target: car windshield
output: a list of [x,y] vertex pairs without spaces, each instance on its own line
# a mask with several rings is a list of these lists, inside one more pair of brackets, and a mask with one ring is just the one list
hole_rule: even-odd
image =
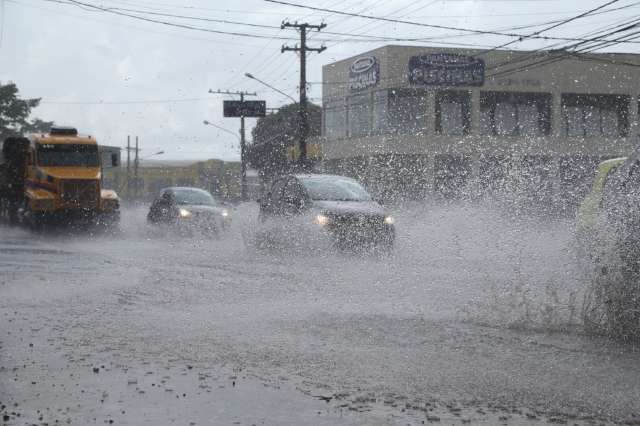
[[37,162],[39,166],[60,167],[68,166],[83,167],[95,167],[99,166],[98,149],[96,145],[84,144],[39,144],[37,150]]
[[216,204],[215,200],[212,195],[207,192],[203,190],[195,189],[181,189],[179,190],[174,190],[174,199],[176,204],[189,205],[205,205],[212,206]]
[[367,192],[360,184],[353,180],[348,178],[328,176],[321,176],[319,177],[305,177],[300,179],[311,199],[316,200],[341,201],[370,201],[371,197]]

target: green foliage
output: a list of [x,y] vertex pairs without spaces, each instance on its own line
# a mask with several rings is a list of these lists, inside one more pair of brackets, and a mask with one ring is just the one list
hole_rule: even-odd
[[17,86],[13,83],[0,84],[0,138],[3,139],[11,135],[21,134],[33,132],[47,132],[53,123],[37,119],[29,120],[31,110],[39,105],[40,99],[20,99],[18,95],[19,93]]
[[[253,141],[247,148],[248,160],[252,167],[256,168],[265,176],[273,176],[283,172],[289,166],[286,155],[287,147],[297,145],[299,140],[299,119],[298,104],[289,104],[280,108],[277,113],[268,115],[259,119],[255,127],[252,131]],[[321,107],[310,102],[307,107],[309,128],[308,137],[320,136],[321,118]]]

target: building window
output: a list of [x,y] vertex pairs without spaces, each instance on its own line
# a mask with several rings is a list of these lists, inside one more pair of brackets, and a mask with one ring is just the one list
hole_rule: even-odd
[[418,135],[425,132],[427,125],[426,112],[427,114],[427,99],[426,92],[421,90],[401,90],[395,89],[389,91],[388,98],[388,124],[389,131],[397,133]]
[[550,118],[551,94],[545,93],[503,92],[481,92],[480,99],[481,120],[480,127],[481,134],[485,135],[508,136],[540,136],[550,134]]
[[436,120],[435,127],[436,132],[445,135],[463,135],[468,133],[470,128],[470,93],[462,91],[441,91],[436,94],[435,113]]
[[337,99],[326,102],[323,108],[324,116],[324,136],[329,140],[333,140],[342,138],[346,136],[346,108],[344,99]]
[[563,94],[561,98],[563,126],[563,134],[570,137],[618,137],[627,135],[629,127],[629,107],[630,97],[625,95],[591,95]]
[[374,132],[381,133],[386,131],[388,127],[388,121],[387,117],[388,111],[388,92],[385,90],[381,90],[373,92],[373,114],[372,129]]
[[348,128],[348,136],[352,136],[356,137],[361,136],[366,136],[370,134],[372,127],[371,125],[372,111],[371,93],[366,93],[364,94],[354,95],[348,98],[348,110],[347,114]]

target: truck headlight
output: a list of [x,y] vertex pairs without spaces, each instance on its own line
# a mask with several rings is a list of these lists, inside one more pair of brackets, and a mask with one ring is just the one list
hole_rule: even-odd
[[387,225],[393,225],[395,222],[395,218],[389,215],[388,215],[384,217],[384,223]]
[[221,213],[221,214],[223,218],[227,218],[229,215],[229,214],[228,210],[224,209],[223,209]]
[[102,199],[102,206],[104,210],[115,210],[119,209],[119,201],[120,200],[116,199],[106,198],[108,199]]
[[180,208],[179,211],[179,216],[182,218],[188,218],[192,216],[192,214],[189,210],[182,208]]

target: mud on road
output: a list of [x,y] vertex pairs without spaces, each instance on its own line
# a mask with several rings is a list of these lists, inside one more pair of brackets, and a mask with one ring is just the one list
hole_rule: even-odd
[[580,335],[578,308],[585,280],[571,253],[571,223],[509,218],[481,206],[412,206],[397,215],[398,245],[392,256],[306,252],[258,252],[245,248],[240,231],[253,228],[253,205],[236,209],[232,231],[220,239],[181,236],[151,231],[145,223],[143,208],[124,209],[122,231],[115,235],[33,234],[21,229],[0,227],[0,414],[5,424],[315,424],[539,424],[543,422],[578,424],[609,424],[640,421],[640,359],[635,349]]

